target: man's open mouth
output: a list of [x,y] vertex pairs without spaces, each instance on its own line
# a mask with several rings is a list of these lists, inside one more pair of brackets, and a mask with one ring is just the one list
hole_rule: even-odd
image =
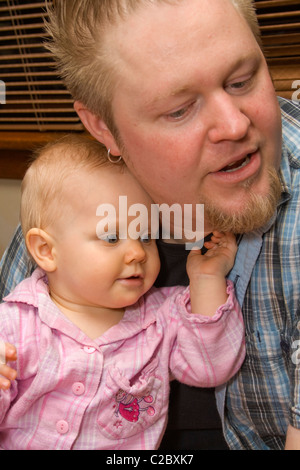
[[246,157],[240,160],[228,165],[220,170],[221,171],[229,173],[236,171],[242,168],[248,164],[250,162],[252,154],[248,154]]

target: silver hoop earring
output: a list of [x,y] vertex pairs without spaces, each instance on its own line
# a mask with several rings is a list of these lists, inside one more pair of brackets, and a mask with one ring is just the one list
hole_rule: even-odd
[[112,156],[110,152],[111,152],[109,148],[107,155],[108,156],[108,160],[113,164],[116,164],[120,162],[122,160],[122,156],[121,155],[119,156]]

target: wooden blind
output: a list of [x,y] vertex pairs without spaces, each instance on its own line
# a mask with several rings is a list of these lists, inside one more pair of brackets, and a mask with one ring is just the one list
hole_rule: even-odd
[[43,27],[43,21],[45,17],[45,2],[37,0],[0,0],[0,77],[2,90],[5,86],[6,96],[6,104],[0,105],[0,131],[57,131],[82,130],[82,126],[78,117],[73,108],[73,102],[71,97],[56,74],[53,59],[43,45],[45,34]]
[[299,0],[259,0],[255,2],[262,35],[264,50],[271,72],[278,95],[291,99],[295,92],[295,88],[300,87],[300,4]]

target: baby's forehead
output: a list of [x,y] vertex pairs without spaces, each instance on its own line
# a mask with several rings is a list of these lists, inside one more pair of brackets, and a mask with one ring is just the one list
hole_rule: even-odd
[[82,199],[82,203],[90,201],[94,198],[98,204],[103,203],[109,203],[113,201],[117,201],[118,198],[126,196],[130,204],[139,203],[143,203],[148,206],[153,202],[148,193],[144,190],[140,184],[127,168],[121,168],[116,165],[110,164],[93,168],[83,167],[74,171],[69,173],[64,183],[64,193],[69,197],[76,196]]

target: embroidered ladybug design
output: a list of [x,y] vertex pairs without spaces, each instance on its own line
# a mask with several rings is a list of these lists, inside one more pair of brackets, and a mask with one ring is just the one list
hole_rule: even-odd
[[[155,413],[154,407],[150,405],[149,406],[145,405],[148,404],[153,403],[153,397],[150,395],[138,399],[132,395],[127,393],[123,390],[118,390],[120,391],[116,394],[117,408],[116,413],[115,411],[116,417],[120,415],[126,420],[133,423],[138,421],[141,412],[145,412],[146,411],[149,416],[153,416]],[[142,402],[144,402],[144,406],[141,407]]]

